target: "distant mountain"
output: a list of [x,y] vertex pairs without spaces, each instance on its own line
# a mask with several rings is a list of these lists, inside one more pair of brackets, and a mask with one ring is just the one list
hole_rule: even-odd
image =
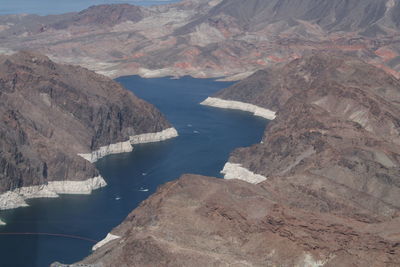
[[96,250],[81,263],[111,266],[175,265],[258,266],[399,266],[400,259],[400,81],[387,73],[356,58],[333,54],[313,53],[288,63],[266,69],[219,93],[215,97],[254,104],[277,111],[277,117],[268,125],[261,143],[234,151],[224,169],[225,180],[193,175],[186,175],[161,187],[158,191],[136,209],[101,242],[95,246]]
[[91,7],[81,12],[44,17],[29,15],[0,16],[0,29],[1,51],[25,49],[34,49],[47,55],[58,62],[77,64],[113,77],[129,74],[138,74],[145,76],[183,75],[189,74],[198,77],[216,77],[236,75],[245,75],[279,62],[287,62],[310,50],[327,51],[340,51],[359,57],[400,78],[399,19],[400,4],[396,0],[367,0],[363,1],[349,0],[289,0],[285,1],[275,0],[266,1],[256,0],[205,0],[201,1],[187,0],[175,4],[152,7],[138,7],[130,5],[103,5]]
[[279,22],[286,22],[288,26],[300,25],[302,21],[306,21],[320,27],[329,33],[341,31],[346,32],[357,32],[373,34],[376,35],[390,29],[397,31],[400,23],[398,13],[400,6],[398,2],[393,0],[367,0],[363,1],[351,0],[322,0],[316,1],[312,0],[300,1],[291,0],[287,1],[273,0],[268,1],[256,0],[241,1],[239,0],[225,0],[208,12],[208,17],[228,16],[235,19],[235,22],[242,28],[251,31],[256,31],[266,27],[271,24]]
[[106,5],[92,6],[80,12],[75,14],[71,14],[68,18],[61,21],[48,26],[58,29],[63,29],[67,28],[71,26],[88,25],[94,25],[98,27],[103,26],[109,27],[128,21],[136,22],[141,20],[144,16],[141,8],[137,6],[126,4],[122,4],[118,5]]
[[24,198],[46,196],[50,197],[58,193],[88,193],[92,190],[105,185],[95,166],[78,154],[89,154],[93,151],[100,150],[91,161],[108,154],[127,151],[132,148],[128,143],[132,136],[147,133],[153,133],[168,129],[170,125],[161,114],[150,104],[138,98],[115,82],[81,67],[57,64],[39,54],[28,52],[22,52],[9,56],[0,56],[0,63],[0,137],[0,210],[25,205]]

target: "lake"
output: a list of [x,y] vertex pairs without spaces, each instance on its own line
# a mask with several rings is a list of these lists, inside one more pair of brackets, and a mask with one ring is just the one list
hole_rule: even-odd
[[141,5],[145,6],[179,2],[179,0],[162,0],[158,1],[146,0],[70,0],[66,1],[44,0],[0,0],[0,15],[11,14],[19,14],[23,13],[30,14],[46,15],[53,14],[60,14],[70,12],[75,12],[80,11],[88,7],[93,5],[108,4],[117,4],[126,3],[136,5]]
[[[183,77],[179,79],[162,78],[146,79],[135,76],[117,78],[117,81],[137,95],[153,104],[163,112],[179,133],[179,137],[159,143],[136,145],[133,152],[108,156],[98,161],[96,165],[109,185],[87,196],[71,196],[65,195],[57,199],[39,199],[29,201],[30,207],[0,212],[0,216],[9,224],[0,228],[0,266],[46,266],[55,261],[70,263],[80,260],[89,254],[95,241],[101,240],[114,227],[121,223],[127,215],[162,184],[175,179],[186,173],[192,173],[220,177],[220,171],[234,148],[249,145],[260,142],[267,121],[245,112],[219,109],[199,105],[200,102],[217,91],[232,84],[228,82],[217,82],[211,79],[197,79],[189,77]],[[20,235],[3,235],[16,232]],[[48,233],[57,235],[45,235],[39,233]]]

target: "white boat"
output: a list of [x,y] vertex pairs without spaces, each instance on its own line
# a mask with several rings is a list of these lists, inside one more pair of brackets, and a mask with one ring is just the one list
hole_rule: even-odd
[[141,188],[137,191],[143,192],[147,192],[150,190],[145,188],[141,187],[143,188]]

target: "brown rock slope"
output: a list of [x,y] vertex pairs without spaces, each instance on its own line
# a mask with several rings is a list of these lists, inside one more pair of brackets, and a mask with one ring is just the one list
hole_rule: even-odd
[[[277,74],[263,77],[271,86],[265,87],[264,93],[277,96],[277,103],[266,103],[265,108],[273,105],[279,110],[276,119],[268,125],[262,144],[234,151],[229,161],[241,164],[253,172],[264,175],[267,179],[257,185],[238,180],[222,180],[185,174],[181,179],[167,184],[130,214],[124,222],[111,232],[120,237],[99,248],[82,262],[89,264],[102,264],[106,266],[295,266],[400,266],[400,177],[399,110],[400,82],[382,71],[356,59],[333,55],[310,55],[274,70],[266,70]],[[247,93],[252,94],[252,87],[248,87]],[[223,94],[228,97],[229,88]]]
[[129,136],[149,132],[157,132],[169,127],[169,124],[153,106],[140,99],[124,89],[117,83],[107,78],[80,67],[56,64],[44,56],[27,52],[22,52],[9,56],[0,57],[0,118],[0,193],[20,187],[45,184],[49,181],[76,181],[88,179],[98,175],[97,168],[76,154],[81,153],[87,153],[109,144],[128,140]]
[[[257,144],[249,148],[238,149],[231,155],[230,162],[238,163],[252,171],[267,177],[269,182],[276,180],[285,191],[289,202],[294,204],[298,203],[297,198],[301,196],[303,201],[302,206],[332,212],[345,213],[349,216],[363,215],[372,217],[376,215],[389,216],[395,215],[400,205],[400,82],[382,71],[355,59],[329,55],[310,55],[292,62],[276,70],[272,78],[265,77],[267,81],[273,80],[276,84],[264,87],[267,94],[280,100],[277,119],[269,124],[261,144]],[[248,90],[241,93],[253,94]],[[283,100],[291,94],[288,101]],[[319,199],[314,202],[315,194]],[[267,109],[272,104],[266,104]]]
[[400,248],[397,242],[381,236],[385,226],[380,225],[372,230],[366,230],[373,224],[333,215],[328,213],[310,212],[297,207],[292,207],[280,202],[275,193],[262,186],[250,184],[239,180],[223,180],[186,174],[181,179],[167,184],[128,216],[123,223],[112,231],[113,235],[122,236],[100,248],[82,262],[86,264],[99,264],[99,266],[271,266],[358,266],[397,266],[400,262]]

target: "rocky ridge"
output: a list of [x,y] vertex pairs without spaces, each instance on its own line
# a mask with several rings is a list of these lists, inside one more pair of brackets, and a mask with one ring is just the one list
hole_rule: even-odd
[[[102,147],[129,140],[144,134],[161,132],[170,128],[168,136],[158,136],[153,142],[178,135],[158,110],[150,104],[138,98],[110,79],[83,68],[74,66],[57,64],[46,57],[32,52],[21,52],[13,55],[0,57],[0,114],[2,118],[0,126],[0,209],[13,208],[26,205],[24,199],[36,197],[56,197],[58,193],[81,193],[86,194],[106,184],[93,164],[77,154],[82,153],[90,153]],[[115,149],[101,155],[128,151]],[[132,146],[129,142],[128,146],[132,151]]]
[[[358,59],[334,54],[312,54],[278,67],[268,69],[217,94],[225,99],[244,100],[238,94],[246,96],[252,93],[271,96],[276,100],[256,103],[277,112],[277,117],[268,125],[261,143],[248,148],[241,148],[234,151],[229,160],[231,164],[236,164],[265,179],[244,182],[238,174],[235,179],[224,180],[194,175],[186,175],[159,188],[157,192],[131,213],[122,224],[111,231],[109,242],[102,242],[91,255],[81,262],[90,266],[149,266],[204,265],[227,266],[235,265],[248,266],[396,266],[400,265],[399,200],[400,179],[399,113],[400,81],[383,71]],[[246,86],[256,82],[255,76],[260,78],[259,87]]]

